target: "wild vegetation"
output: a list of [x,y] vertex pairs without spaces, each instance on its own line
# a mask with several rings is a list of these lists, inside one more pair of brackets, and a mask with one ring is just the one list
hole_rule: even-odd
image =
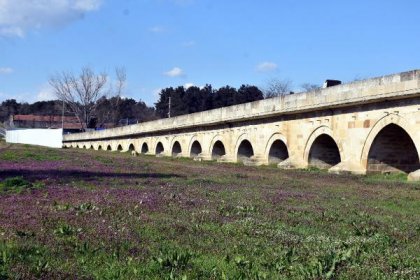
[[85,150],[58,150],[14,144],[0,151],[0,279],[249,279],[420,279],[420,185],[406,182],[398,176],[373,176],[331,175],[319,170],[307,170],[281,171],[274,166],[262,167],[247,167],[239,165],[145,156],[133,157],[126,153]]

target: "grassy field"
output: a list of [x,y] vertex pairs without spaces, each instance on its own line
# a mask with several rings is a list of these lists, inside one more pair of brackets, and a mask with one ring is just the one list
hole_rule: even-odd
[[247,167],[239,165],[145,156],[133,157],[124,153],[85,150],[58,150],[20,145],[7,146],[2,143],[0,154],[0,279],[260,279],[420,279],[420,184],[406,183],[401,176],[372,176],[332,175],[316,170],[283,171],[273,167]]

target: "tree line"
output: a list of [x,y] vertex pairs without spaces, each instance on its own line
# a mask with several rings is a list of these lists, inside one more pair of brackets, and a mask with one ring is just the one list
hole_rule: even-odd
[[171,87],[160,90],[159,98],[155,105],[156,113],[160,118],[171,117],[214,109],[222,107],[260,100],[264,98],[262,91],[255,86],[247,85],[243,85],[238,89],[229,86],[225,86],[215,90],[211,85],[208,84],[201,88],[194,86],[186,88],[181,86],[175,88]]
[[[155,107],[151,107],[141,100],[137,101],[131,98],[124,98],[118,95],[109,97],[103,95],[93,102],[90,103],[91,110],[89,113],[90,117],[84,120],[84,128],[97,128],[124,125],[142,122],[169,117],[169,111],[171,117],[238,104],[259,100],[263,99],[263,92],[254,86],[243,85],[238,89],[228,86],[215,89],[210,85],[206,85],[205,87],[201,88],[195,86],[187,88],[182,86],[174,88],[170,87],[161,90],[159,96],[159,100],[155,103]],[[26,115],[60,115],[64,112],[65,116],[75,116],[75,113],[66,101],[61,100],[39,101],[31,104],[18,102],[14,99],[4,100],[0,105],[0,121],[3,122],[7,121],[10,115],[15,115],[19,114]],[[84,106],[79,102],[75,102],[74,106]],[[169,106],[169,99],[171,99],[171,106]],[[83,113],[83,109],[77,111]]]
[[[85,67],[77,74],[66,72],[58,73],[50,77],[49,82],[58,100],[36,102],[32,104],[20,103],[13,99],[2,102],[0,108],[0,120],[4,122],[10,115],[23,114],[46,115],[61,115],[64,107],[65,115],[75,116],[84,130],[89,129],[122,125],[130,124],[162,118],[171,117],[255,101],[291,93],[291,82],[286,80],[271,80],[263,91],[253,85],[242,85],[237,89],[228,85],[215,90],[209,83],[203,87],[192,86],[187,88],[183,86],[165,88],[160,91],[158,100],[153,107],[149,107],[142,100],[137,101],[130,98],[123,98],[126,82],[126,74],[124,68],[116,68],[113,83],[109,77],[108,73],[95,73],[90,67]],[[319,86],[309,84],[305,84],[301,87],[306,90],[314,90]]]
[[[92,128],[96,128],[108,126],[115,126],[147,121],[156,119],[155,109],[149,106],[143,101],[137,101],[131,98],[123,98],[115,96],[108,98],[103,96],[96,101],[96,107],[95,116],[89,120],[89,122],[85,127]],[[31,104],[18,102],[14,99],[4,100],[0,105],[0,121],[3,122],[8,121],[10,115],[43,115],[47,116],[54,115],[62,115],[63,111],[63,101],[59,100],[43,101],[36,102]],[[64,106],[64,112],[65,116],[74,116],[74,112],[71,111],[65,103]]]

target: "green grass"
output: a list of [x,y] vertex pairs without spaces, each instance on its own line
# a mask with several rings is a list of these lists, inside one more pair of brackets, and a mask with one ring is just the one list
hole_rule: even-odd
[[29,160],[42,161],[48,161],[46,160],[54,161],[62,159],[58,150],[51,149],[45,150],[41,153],[38,152],[38,148],[28,145],[14,145],[14,147],[19,147],[18,149],[14,148],[14,149],[5,151],[0,153],[0,160],[11,161]]
[[[143,156],[133,157],[126,154],[71,149],[59,150],[14,145],[7,151],[17,155],[13,159],[0,161],[1,186],[8,190],[0,193],[0,279],[295,279],[420,279],[420,195],[419,184],[408,183],[402,175],[333,175],[321,170],[280,170],[274,167],[247,167],[237,164],[224,164]],[[24,177],[9,177],[15,170],[25,173]],[[26,152],[32,153],[39,156],[25,157]],[[42,188],[34,187],[41,182]]]

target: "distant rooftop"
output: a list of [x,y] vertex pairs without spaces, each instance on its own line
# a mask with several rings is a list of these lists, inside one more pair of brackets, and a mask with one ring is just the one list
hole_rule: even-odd
[[29,126],[33,124],[34,127],[62,128],[62,121],[64,121],[64,129],[81,130],[82,127],[77,118],[72,116],[64,116],[64,117],[56,115],[13,115],[12,120],[16,126]]

